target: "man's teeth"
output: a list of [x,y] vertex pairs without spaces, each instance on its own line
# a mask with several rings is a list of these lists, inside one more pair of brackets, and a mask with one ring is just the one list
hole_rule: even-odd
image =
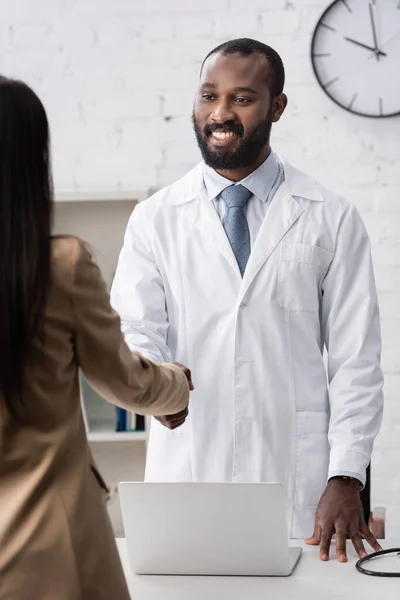
[[232,132],[227,132],[215,131],[212,133],[213,137],[214,137],[220,140],[223,140],[229,137],[233,137],[235,134]]

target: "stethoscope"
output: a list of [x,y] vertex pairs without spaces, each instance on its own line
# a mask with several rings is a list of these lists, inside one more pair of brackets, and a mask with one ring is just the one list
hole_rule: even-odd
[[356,564],[356,569],[361,573],[367,575],[379,577],[400,577],[400,572],[388,572],[372,571],[364,568],[364,566],[367,562],[383,555],[396,554],[398,559],[400,560],[400,548],[394,548],[388,549],[372,553],[360,559]]

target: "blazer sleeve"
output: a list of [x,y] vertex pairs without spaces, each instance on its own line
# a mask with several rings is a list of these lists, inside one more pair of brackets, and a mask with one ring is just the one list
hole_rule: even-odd
[[74,268],[71,297],[76,353],[79,366],[90,384],[99,394],[109,402],[142,414],[162,415],[178,413],[187,406],[189,398],[189,387],[186,377],[179,367],[171,364],[155,364],[136,352],[131,352],[126,344],[120,328],[120,320],[116,312],[111,308],[108,291],[99,269],[82,243],[77,245]]

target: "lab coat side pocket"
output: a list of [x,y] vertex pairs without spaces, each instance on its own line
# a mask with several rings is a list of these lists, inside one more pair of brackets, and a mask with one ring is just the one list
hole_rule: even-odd
[[294,504],[298,506],[317,506],[326,486],[329,462],[329,444],[328,439],[329,417],[328,413],[324,412],[308,411],[296,412],[296,454],[295,477],[295,489]]

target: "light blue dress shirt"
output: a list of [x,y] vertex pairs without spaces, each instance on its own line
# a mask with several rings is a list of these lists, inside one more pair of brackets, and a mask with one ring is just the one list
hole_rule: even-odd
[[[284,180],[284,171],[283,166],[275,153],[271,152],[267,159],[254,171],[244,179],[234,184],[236,185],[241,184],[247,188],[252,194],[247,203],[244,209],[248,224],[250,233],[251,246],[252,248],[257,236],[271,200]],[[213,203],[222,223],[224,222],[227,210],[226,205],[220,194],[226,187],[232,185],[234,182],[222,176],[209,166],[205,165],[204,170],[204,183],[207,190],[208,197]]]

